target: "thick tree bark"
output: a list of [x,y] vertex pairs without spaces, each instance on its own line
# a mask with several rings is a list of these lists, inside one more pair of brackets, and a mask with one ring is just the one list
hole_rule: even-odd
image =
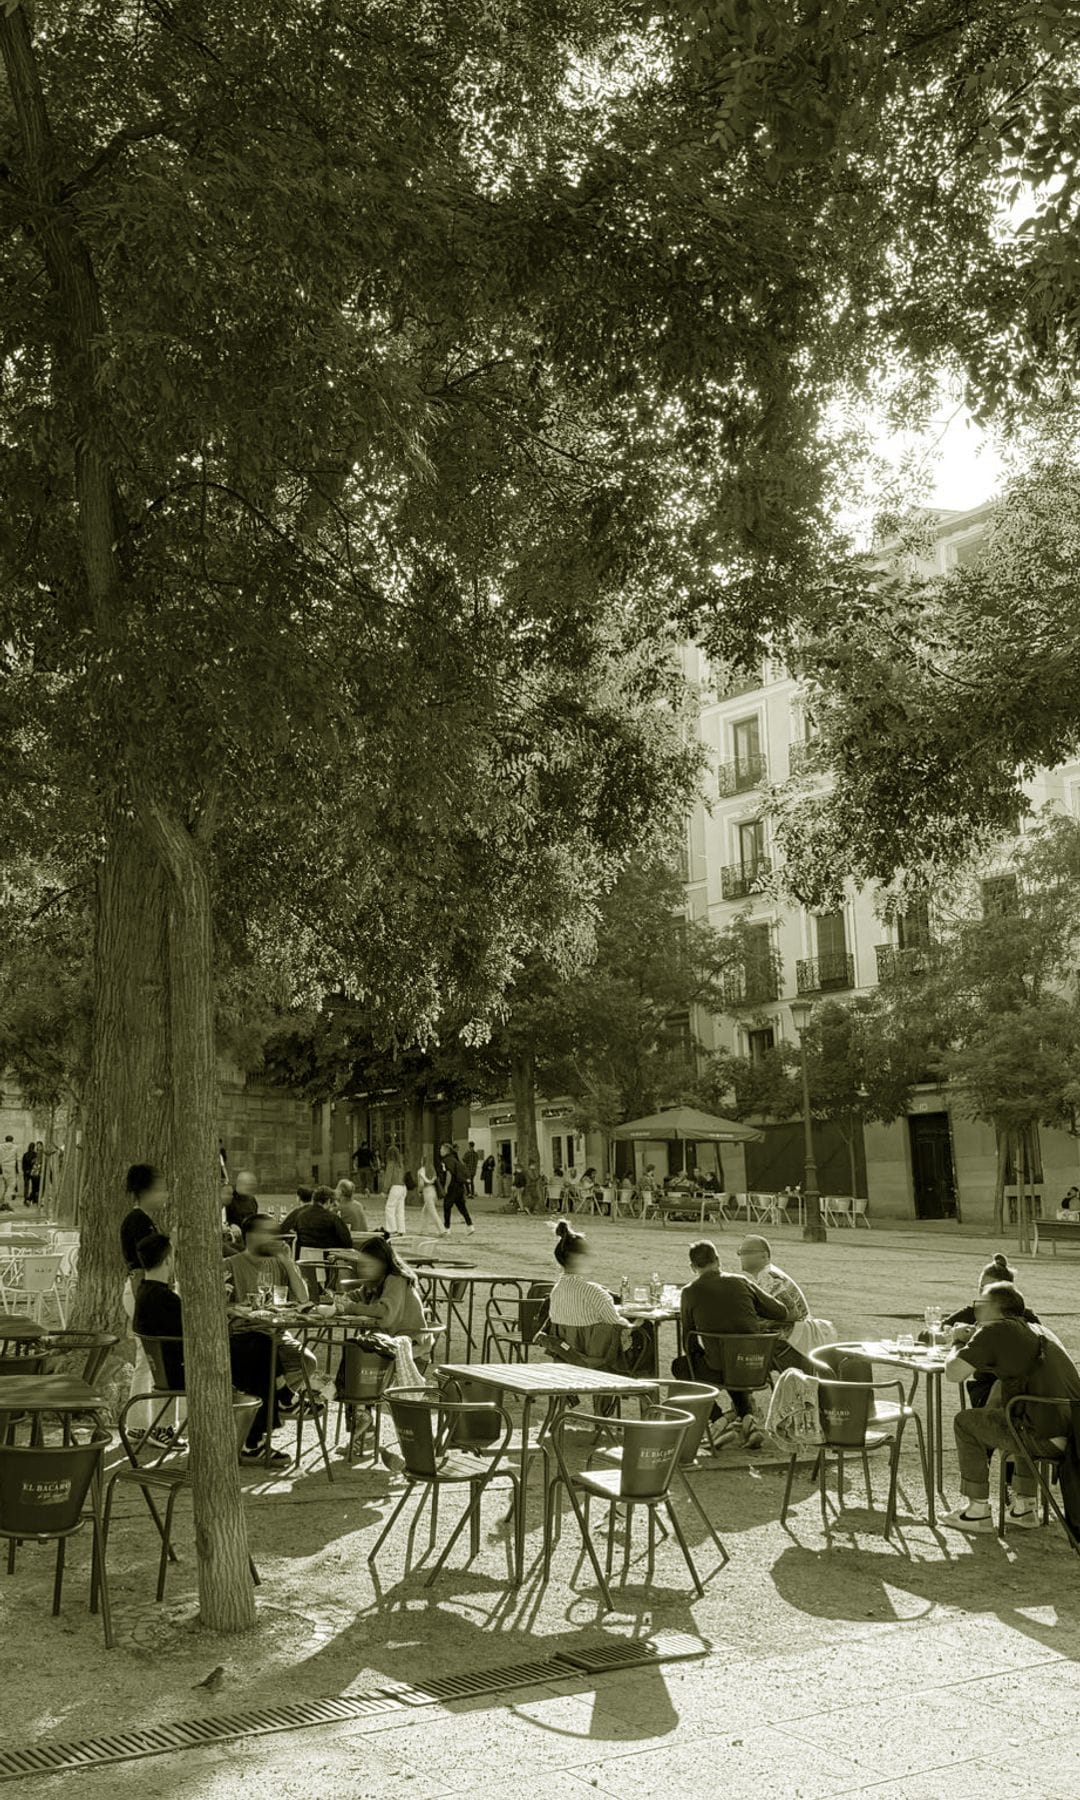
[[126,1169],[137,1160],[168,1167],[170,1118],[168,1097],[165,880],[132,819],[117,813],[97,872],[94,962],[94,1023],[83,1133],[79,1270],[73,1324],[127,1334],[121,1306],[124,1271],[119,1253],[118,1227],[130,1204],[125,1195]]
[[405,1117],[405,1136],[404,1153],[406,1169],[415,1174],[424,1153],[424,1129],[425,1109],[423,1099],[414,1096],[407,1101]]
[[237,1458],[221,1250],[216,1118],[217,1090],[214,1013],[211,889],[205,854],[184,823],[151,800],[144,810],[156,849],[168,870],[169,1035],[172,1118],[172,1170],[178,1282],[184,1305],[185,1357],[201,1620],[209,1630],[239,1632],[253,1628],[255,1612]]
[[1004,1195],[1009,1149],[1009,1133],[1000,1123],[995,1122],[997,1162],[994,1193],[993,1228],[995,1235],[1004,1231]]
[[523,1167],[534,1161],[539,1165],[540,1159],[536,1127],[536,1099],[535,1062],[531,1051],[523,1051],[514,1056],[511,1063],[511,1083],[515,1111],[518,1158]]

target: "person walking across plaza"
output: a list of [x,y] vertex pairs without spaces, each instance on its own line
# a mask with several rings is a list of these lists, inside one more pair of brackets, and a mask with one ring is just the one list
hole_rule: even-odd
[[446,1235],[448,1228],[443,1223],[438,1211],[438,1181],[434,1166],[434,1159],[425,1153],[420,1162],[417,1171],[417,1179],[422,1205],[420,1228],[422,1234],[438,1237]]
[[453,1143],[447,1140],[442,1143],[441,1150],[445,1173],[445,1184],[443,1198],[443,1218],[446,1231],[450,1230],[452,1212],[455,1208],[462,1214],[468,1234],[475,1231],[466,1200],[467,1177],[463,1163]]
[[392,1237],[405,1235],[406,1229],[406,1216],[405,1211],[408,1191],[402,1159],[395,1146],[388,1151],[385,1168],[387,1191],[384,1212],[384,1223],[387,1234]]

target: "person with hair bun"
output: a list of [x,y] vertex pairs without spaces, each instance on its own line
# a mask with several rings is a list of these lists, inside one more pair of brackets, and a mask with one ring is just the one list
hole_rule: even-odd
[[628,1327],[630,1323],[619,1310],[609,1292],[592,1277],[592,1255],[587,1239],[573,1228],[567,1219],[561,1217],[556,1224],[554,1256],[561,1272],[551,1292],[549,1303],[549,1319],[554,1328],[578,1328],[596,1325]]
[[[942,1318],[943,1324],[952,1329],[952,1343],[959,1346],[971,1337],[977,1322],[976,1305],[972,1303]],[[992,1284],[1001,1282],[1015,1284],[1016,1272],[1003,1253],[998,1253],[983,1269],[979,1278],[979,1291],[981,1295]],[[967,1382],[968,1403],[973,1407],[982,1407],[987,1404],[994,1385],[994,1375],[980,1373]],[[1029,1325],[1040,1325],[1039,1316],[1025,1305],[1022,1316]]]

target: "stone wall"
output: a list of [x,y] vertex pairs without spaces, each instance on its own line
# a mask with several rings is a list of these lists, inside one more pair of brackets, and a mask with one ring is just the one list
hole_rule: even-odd
[[259,1193],[290,1193],[298,1183],[311,1181],[311,1112],[309,1106],[284,1090],[251,1082],[225,1079],[219,1089],[218,1128],[225,1147],[230,1176],[248,1167],[255,1173]]

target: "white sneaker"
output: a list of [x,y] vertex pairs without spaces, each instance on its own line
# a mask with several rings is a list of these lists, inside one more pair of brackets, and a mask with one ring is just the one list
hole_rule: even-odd
[[1032,1530],[1041,1528],[1042,1520],[1037,1507],[1031,1506],[1019,1511],[1014,1503],[1010,1507],[1006,1516],[1006,1522],[1009,1527],[1022,1530]]
[[466,1229],[467,1235],[473,1235],[475,1231],[475,1226],[469,1225]]
[[991,1512],[971,1517],[966,1514],[966,1501],[963,1506],[954,1509],[941,1517],[940,1523],[944,1526],[962,1531],[974,1535],[995,1535],[995,1526]]

